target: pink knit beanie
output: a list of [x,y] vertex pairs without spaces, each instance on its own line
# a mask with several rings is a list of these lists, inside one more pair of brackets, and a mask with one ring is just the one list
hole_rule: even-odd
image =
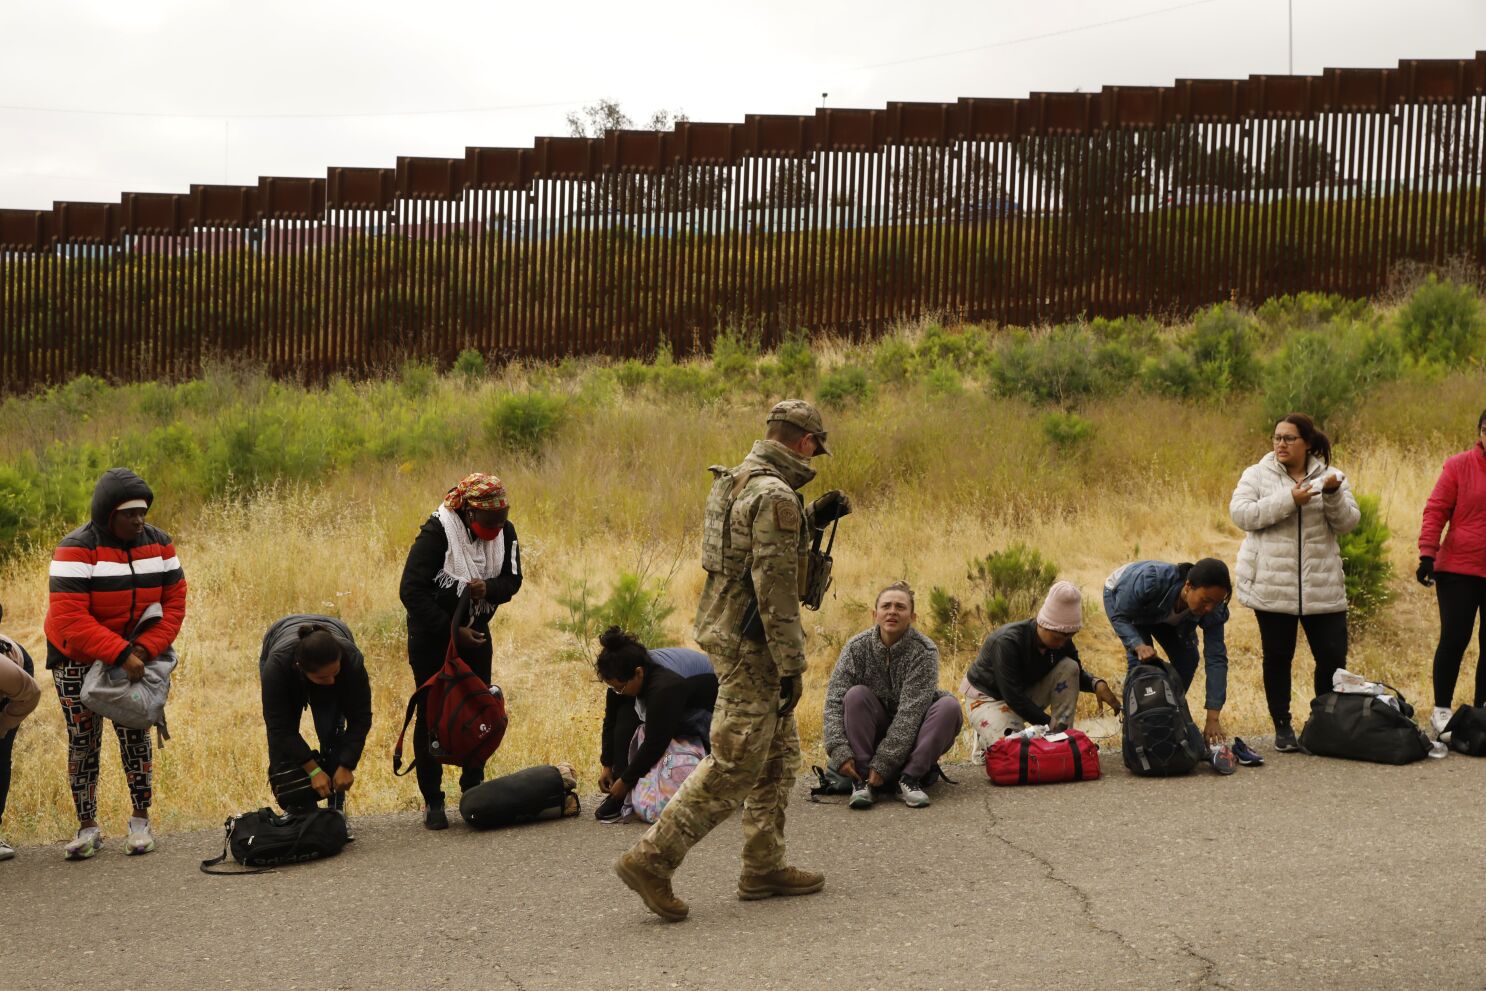
[[1078,587],[1067,581],[1058,581],[1052,585],[1036,619],[1037,624],[1052,631],[1072,635],[1082,627],[1082,597]]

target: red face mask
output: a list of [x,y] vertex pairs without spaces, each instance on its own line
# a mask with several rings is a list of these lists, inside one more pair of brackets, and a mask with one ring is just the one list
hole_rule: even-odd
[[490,527],[474,521],[471,521],[469,525],[471,530],[478,539],[486,541],[493,540],[500,534],[502,529],[500,526]]

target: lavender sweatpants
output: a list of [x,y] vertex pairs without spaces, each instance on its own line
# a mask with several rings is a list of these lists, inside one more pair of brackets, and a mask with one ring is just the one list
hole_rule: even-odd
[[[887,733],[891,720],[885,708],[872,691],[864,686],[856,685],[848,690],[843,701],[843,715],[846,737],[858,769],[865,775],[880,742]],[[962,723],[962,712],[957,698],[946,696],[933,701],[920,725],[915,743],[902,769],[901,774],[920,778],[930,770],[938,759],[952,748]]]

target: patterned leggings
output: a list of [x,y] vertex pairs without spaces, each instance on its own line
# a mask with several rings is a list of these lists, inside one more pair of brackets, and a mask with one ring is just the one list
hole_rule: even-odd
[[[63,711],[68,737],[68,776],[74,804],[80,823],[96,819],[98,782],[104,718],[85,707],[79,699],[88,665],[69,663],[54,668],[52,673]],[[133,806],[146,811],[152,802],[152,747],[148,731],[128,728],[113,724],[119,742],[123,766]]]

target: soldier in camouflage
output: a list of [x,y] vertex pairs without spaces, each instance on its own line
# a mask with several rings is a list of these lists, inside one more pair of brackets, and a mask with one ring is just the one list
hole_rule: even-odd
[[833,490],[806,507],[798,491],[816,475],[809,459],[830,452],[820,414],[807,402],[786,399],[770,411],[765,436],[736,469],[713,465],[714,482],[704,521],[703,564],[707,576],[696,619],[695,638],[711,659],[720,681],[708,755],[685,782],[641,840],[616,863],[616,872],[652,911],[671,922],[686,918],[688,907],[671,889],[671,877],[690,848],[742,805],[745,840],[737,895],[744,900],[815,893],[824,886],[824,875],[786,865],[783,831],[787,801],[801,759],[794,709],[800,698],[806,661],[800,611],[811,532],[850,512],[850,500]]

